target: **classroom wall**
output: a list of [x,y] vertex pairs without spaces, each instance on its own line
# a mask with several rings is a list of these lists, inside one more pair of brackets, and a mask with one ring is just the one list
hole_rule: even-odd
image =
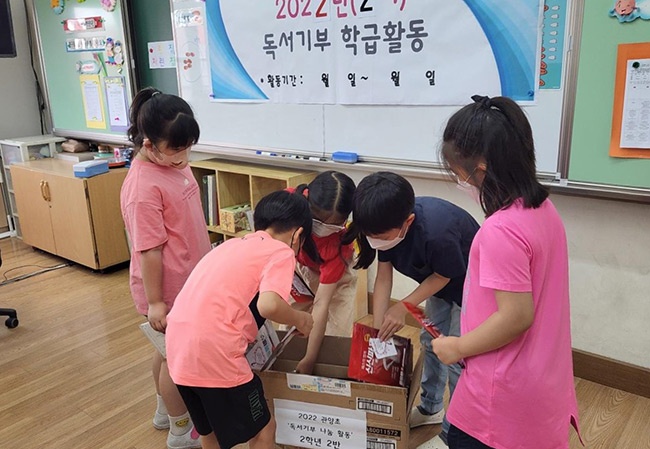
[[25,15],[25,7],[22,0],[10,0],[10,4],[17,55],[15,58],[0,58],[0,96],[2,100],[0,106],[0,139],[40,135],[40,122],[35,90],[35,80],[31,67]]

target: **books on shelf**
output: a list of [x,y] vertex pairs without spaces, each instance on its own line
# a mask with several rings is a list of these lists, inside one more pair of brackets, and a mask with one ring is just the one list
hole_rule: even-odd
[[202,202],[205,219],[208,226],[219,226],[219,211],[217,199],[216,174],[211,174],[202,176],[203,189],[202,192]]

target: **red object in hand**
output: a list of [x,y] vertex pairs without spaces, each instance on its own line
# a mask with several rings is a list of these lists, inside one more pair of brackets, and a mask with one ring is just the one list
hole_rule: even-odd
[[406,308],[407,310],[422,326],[433,338],[437,338],[442,335],[435,325],[426,316],[422,310],[418,307],[410,303],[403,301],[402,303]]

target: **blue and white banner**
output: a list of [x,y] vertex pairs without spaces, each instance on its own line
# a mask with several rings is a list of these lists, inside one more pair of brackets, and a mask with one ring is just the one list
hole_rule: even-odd
[[216,101],[272,102],[277,103],[445,105],[465,105],[472,94],[504,95],[520,102],[534,102],[539,82],[539,68],[541,37],[542,0],[205,0],[208,56],[212,99]]

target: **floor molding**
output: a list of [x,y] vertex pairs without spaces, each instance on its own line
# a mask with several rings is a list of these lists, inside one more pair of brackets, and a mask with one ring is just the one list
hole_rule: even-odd
[[650,398],[650,369],[605,357],[595,354],[580,350],[573,349],[574,375],[577,377],[641,396]]

